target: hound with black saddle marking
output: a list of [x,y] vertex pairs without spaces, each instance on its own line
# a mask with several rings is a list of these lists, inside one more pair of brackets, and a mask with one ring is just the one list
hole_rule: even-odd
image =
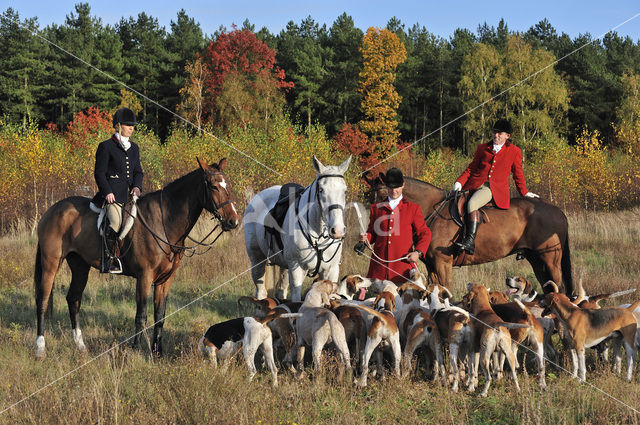
[[254,358],[257,350],[261,347],[268,366],[272,375],[272,385],[277,387],[277,369],[274,361],[272,343],[272,334],[268,324],[271,320],[281,317],[296,317],[281,311],[272,311],[263,318],[253,317],[248,317],[232,319],[211,326],[205,333],[198,343],[198,350],[204,357],[209,359],[215,367],[219,360],[225,367],[231,358],[242,349],[244,358],[248,366],[249,380],[252,380],[256,373]]

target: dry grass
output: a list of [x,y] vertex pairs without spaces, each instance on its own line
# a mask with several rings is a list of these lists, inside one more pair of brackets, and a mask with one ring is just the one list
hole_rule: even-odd
[[[104,277],[92,270],[83,301],[81,324],[90,355],[76,355],[71,339],[65,296],[70,276],[65,266],[56,281],[53,317],[46,330],[48,358],[41,362],[34,361],[35,320],[32,281],[35,242],[26,229],[19,229],[0,239],[0,351],[0,412],[35,392],[39,392],[0,415],[0,424],[43,423],[132,423],[328,424],[375,423],[483,423],[562,424],[639,423],[639,417],[634,409],[640,410],[640,376],[628,384],[604,366],[593,367],[587,373],[588,384],[579,384],[562,371],[548,366],[548,390],[539,392],[534,375],[519,375],[522,393],[514,393],[512,383],[506,379],[492,385],[487,400],[463,393],[455,394],[424,380],[421,374],[409,380],[370,380],[370,386],[362,391],[347,381],[338,381],[335,366],[330,360],[323,375],[300,381],[284,370],[280,374],[280,387],[272,390],[268,374],[260,374],[254,382],[248,384],[242,362],[226,371],[215,370],[195,356],[194,347],[200,335],[211,324],[237,315],[236,297],[254,292],[249,273],[237,274],[249,269],[241,231],[220,241],[206,254],[183,259],[170,293],[164,342],[166,356],[160,359],[151,358],[148,349],[134,350],[127,344],[93,359],[132,335],[135,310],[133,280],[120,277]],[[582,277],[588,294],[638,287],[640,231],[640,210],[617,213],[590,213],[569,216],[574,277]],[[523,275],[535,281],[529,265],[512,257],[499,262],[454,270],[455,293],[460,296],[467,281],[476,281],[500,289],[506,276]],[[349,234],[341,272],[366,272],[367,260],[352,253],[355,235]],[[44,389],[38,390],[77,368],[80,368]],[[624,302],[635,300],[640,294],[615,301]],[[186,308],[176,310],[202,296]]]

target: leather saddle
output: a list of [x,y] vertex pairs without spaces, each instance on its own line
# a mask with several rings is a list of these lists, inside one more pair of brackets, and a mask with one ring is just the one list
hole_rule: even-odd
[[275,204],[266,215],[264,221],[265,233],[270,236],[270,245],[273,253],[273,244],[275,240],[277,248],[275,251],[283,249],[282,236],[283,230],[282,228],[287,212],[292,205],[295,205],[296,201],[304,190],[305,188],[299,184],[295,183],[287,183],[281,187],[278,199]]
[[[464,230],[465,227],[466,205],[470,197],[469,191],[455,191],[453,194],[449,203],[449,212],[452,219],[458,226]],[[491,201],[480,209],[481,213],[481,219],[480,223],[488,222],[488,217],[485,209],[495,208],[495,204],[492,199]]]

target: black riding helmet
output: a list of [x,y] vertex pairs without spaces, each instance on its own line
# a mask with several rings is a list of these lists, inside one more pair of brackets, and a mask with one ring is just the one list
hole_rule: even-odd
[[113,125],[114,127],[118,124],[133,126],[137,125],[136,114],[130,109],[125,107],[121,107],[115,112],[113,116]]
[[494,132],[504,132],[510,134],[514,133],[511,124],[508,120],[504,119],[500,119],[494,124],[493,129]]
[[404,184],[404,180],[402,171],[395,167],[388,170],[386,174],[379,173],[381,178],[387,187],[392,188],[398,188]]

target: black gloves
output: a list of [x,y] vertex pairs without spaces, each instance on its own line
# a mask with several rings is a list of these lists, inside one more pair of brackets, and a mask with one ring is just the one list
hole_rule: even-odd
[[354,247],[354,251],[359,255],[363,255],[366,247],[366,245],[364,241],[358,241]]

